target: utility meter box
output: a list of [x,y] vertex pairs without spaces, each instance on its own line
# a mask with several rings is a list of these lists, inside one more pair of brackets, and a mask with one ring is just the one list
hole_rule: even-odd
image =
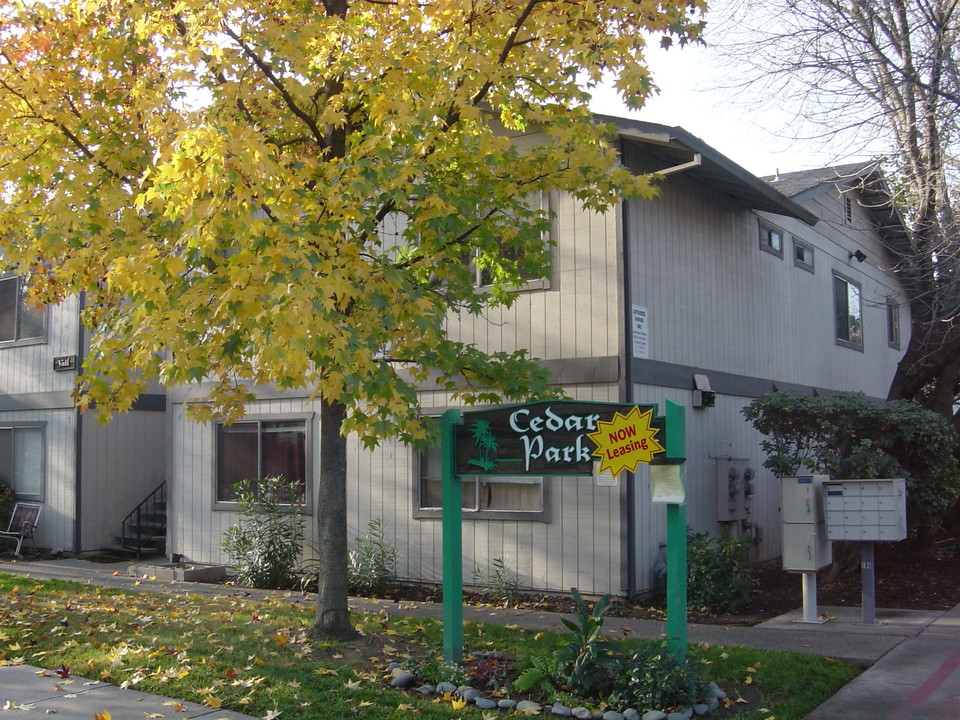
[[822,487],[830,478],[824,475],[781,477],[782,551],[782,563],[785,570],[801,572],[815,571],[832,563],[832,545],[827,535]]
[[907,535],[906,510],[906,490],[904,478],[893,479],[851,480],[835,480],[824,483],[827,535],[830,540],[871,541],[897,541],[905,539]]

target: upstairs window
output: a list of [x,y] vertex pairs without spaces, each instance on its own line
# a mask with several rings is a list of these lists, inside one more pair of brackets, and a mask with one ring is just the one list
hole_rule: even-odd
[[783,231],[779,228],[760,219],[759,224],[759,241],[761,249],[774,255],[780,258],[783,258],[784,236]]
[[899,350],[901,346],[900,311],[899,305],[893,297],[888,297],[886,301],[887,330],[888,336],[888,345],[892,348]]
[[814,272],[814,251],[811,245],[795,237],[793,238],[794,260],[794,266],[801,268],[810,272]]
[[298,489],[297,496],[304,502],[306,498],[307,474],[307,422],[303,419],[290,420],[251,420],[237,422],[231,425],[217,424],[217,455],[216,502],[221,503],[232,503],[237,501],[236,483],[245,480],[261,480],[267,477],[281,477],[289,484],[295,485]]
[[854,349],[863,351],[863,344],[862,292],[860,284],[848,278],[838,274],[834,274],[834,284],[835,335],[837,344]]
[[[492,275],[488,269],[478,267],[475,260],[479,251],[475,251],[467,258],[474,276],[473,281],[476,286],[481,287],[492,284]],[[543,212],[548,218],[550,214],[549,194],[544,192],[535,192],[525,197],[525,201],[531,210]],[[545,289],[550,287],[550,278],[529,274],[521,274],[523,282],[514,289],[518,291]],[[517,260],[518,256],[515,251],[502,249],[500,254],[503,258]],[[550,240],[546,236],[545,241]]]
[[10,276],[0,279],[0,344],[7,343],[32,342],[42,341],[45,336],[45,324],[46,314],[45,310],[36,308],[28,304],[25,299],[25,286],[21,277]]

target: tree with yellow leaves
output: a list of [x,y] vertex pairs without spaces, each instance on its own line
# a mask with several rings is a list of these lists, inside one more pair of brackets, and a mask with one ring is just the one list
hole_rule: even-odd
[[[654,88],[643,60],[646,38],[683,42],[698,38],[705,3],[644,0],[312,0],[2,0],[0,15],[0,236],[4,269],[23,275],[32,303],[54,303],[83,292],[82,319],[92,343],[76,393],[77,404],[106,413],[128,409],[150,379],[171,385],[205,382],[204,402],[191,405],[194,419],[239,419],[256,385],[305,389],[322,399],[318,541],[323,549],[316,633],[341,638],[352,633],[346,603],[346,435],[354,431],[369,445],[389,436],[420,443],[428,437],[419,416],[417,383],[429,377],[465,403],[520,399],[545,393],[546,376],[524,352],[489,354],[446,335],[450,313],[481,313],[486,306],[511,302],[510,287],[546,268],[543,228],[548,219],[526,202],[532,192],[572,192],[587,208],[606,209],[623,194],[651,195],[650,181],[619,168],[608,130],[594,122],[586,106],[591,86],[608,77],[628,103],[639,107]],[[468,257],[489,276],[490,285],[475,286]]]

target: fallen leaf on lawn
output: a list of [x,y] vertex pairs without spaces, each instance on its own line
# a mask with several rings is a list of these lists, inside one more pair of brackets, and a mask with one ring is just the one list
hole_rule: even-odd
[[221,701],[212,695],[208,695],[202,703],[205,706],[214,709],[221,708]]
[[749,685],[753,684],[753,680],[752,676],[745,677],[744,684]]
[[358,706],[359,708],[363,708],[368,707],[373,705],[374,704],[370,701],[361,701]]
[[336,676],[339,674],[334,670],[329,668],[321,667],[315,670],[314,669],[314,674],[320,675],[322,676],[327,675],[331,675]]
[[275,720],[281,713],[280,711],[276,710],[268,711],[263,720]]
[[301,687],[301,683],[297,681],[291,681],[287,683],[288,687],[296,689]]
[[348,681],[344,684],[346,688],[352,690],[356,690],[360,689],[361,685],[361,681]]
[[465,699],[455,699],[451,701],[451,705],[454,710],[460,710],[464,708],[467,703]]

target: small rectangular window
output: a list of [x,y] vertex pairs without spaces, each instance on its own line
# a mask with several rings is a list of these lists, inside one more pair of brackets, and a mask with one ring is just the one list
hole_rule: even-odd
[[784,235],[782,230],[760,219],[759,224],[759,240],[761,249],[782,258],[783,257]]
[[794,256],[794,265],[810,272],[814,272],[814,251],[812,246],[794,236],[793,240]]
[[[513,476],[465,476],[460,476],[461,494],[461,506],[464,516],[480,519],[545,519],[544,480],[542,476],[525,475]],[[419,468],[417,508],[419,517],[439,516],[442,505],[442,481],[439,448],[433,447],[419,452]]]
[[235,502],[237,498],[236,483],[245,480],[257,480],[275,476],[284,478],[286,482],[299,487],[299,498],[306,500],[307,470],[307,433],[305,420],[250,420],[237,422],[231,425],[217,424],[217,477],[216,502]]
[[888,297],[886,303],[887,326],[888,338],[888,345],[892,348],[899,350],[901,346],[900,313],[899,305],[894,298]]
[[863,326],[861,294],[860,284],[839,274],[834,274],[834,283],[835,336],[837,344],[863,351]]
[[17,498],[32,500],[43,500],[44,436],[43,428],[38,426],[0,427],[0,483],[12,488]]
[[0,343],[14,343],[20,341],[31,341],[42,340],[45,335],[46,314],[44,309],[34,307],[28,304],[25,297],[26,288],[22,278],[15,276],[11,276],[0,279]]

